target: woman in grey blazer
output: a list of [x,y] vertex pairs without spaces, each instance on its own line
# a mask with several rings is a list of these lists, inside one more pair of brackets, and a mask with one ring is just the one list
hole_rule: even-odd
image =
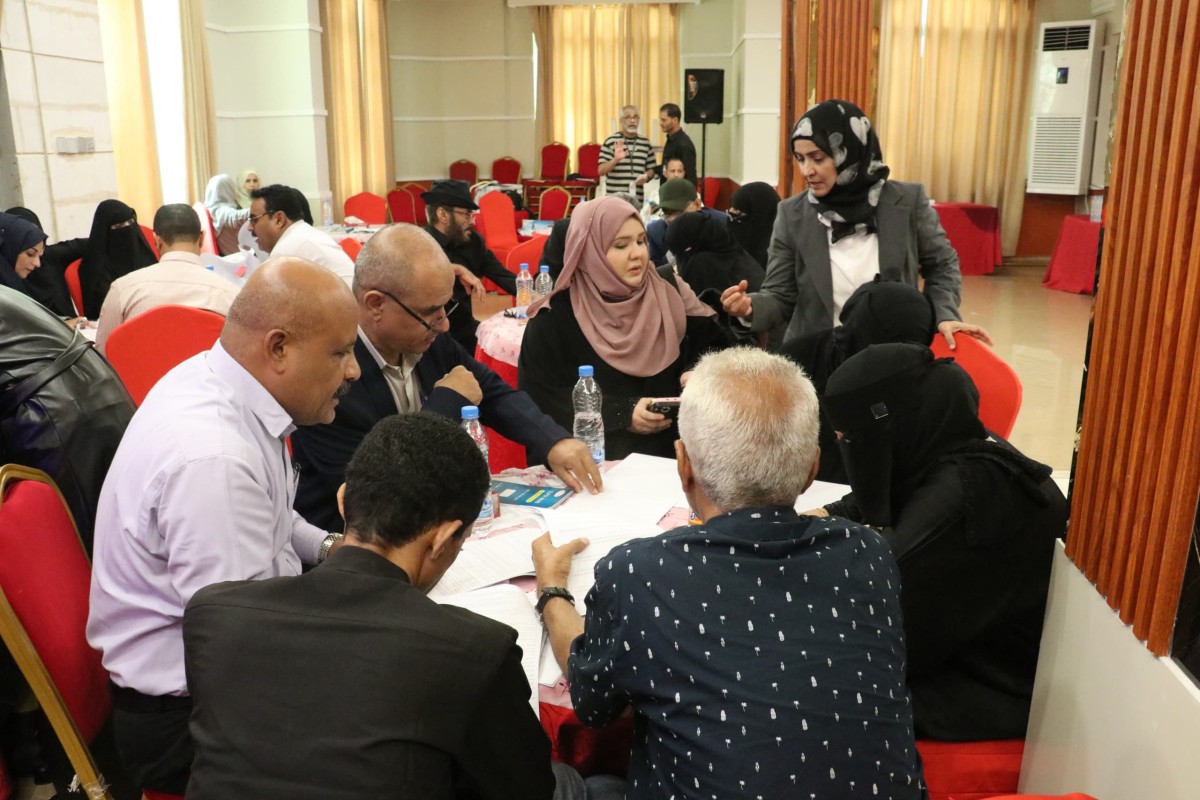
[[721,298],[726,311],[746,323],[752,332],[764,331],[786,321],[785,342],[837,325],[842,306],[856,288],[877,275],[917,286],[919,275],[935,311],[938,329],[952,349],[956,332],[992,342],[983,328],[960,321],[961,278],[958,260],[921,185],[888,180],[889,169],[883,162],[879,140],[869,120],[857,106],[842,100],[828,100],[813,107],[800,118],[792,132],[791,147],[809,189],[780,203],[769,249],[767,273],[760,291],[748,294],[746,282],[726,289]]

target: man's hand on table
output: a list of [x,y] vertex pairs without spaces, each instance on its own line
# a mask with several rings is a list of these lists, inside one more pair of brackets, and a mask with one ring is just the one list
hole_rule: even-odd
[[589,493],[594,494],[602,491],[603,483],[599,468],[595,462],[587,445],[578,439],[569,438],[558,441],[547,454],[547,465],[568,487],[577,492],[581,492],[585,487]]
[[482,391],[474,374],[463,366],[459,365],[454,368],[435,383],[435,387],[444,387],[456,392],[468,400],[471,404],[478,405],[482,399]]
[[[567,586],[573,557],[588,546],[589,542],[586,538],[574,539],[560,547],[553,545],[549,532],[532,542],[532,554],[539,594],[543,588]],[[584,632],[584,622],[574,605],[564,599],[554,598],[545,605],[542,617],[555,658],[564,675],[569,674],[568,664],[572,640]]]
[[458,264],[453,264],[455,275],[464,288],[477,300],[483,299],[485,295],[485,290],[481,280],[468,269]]

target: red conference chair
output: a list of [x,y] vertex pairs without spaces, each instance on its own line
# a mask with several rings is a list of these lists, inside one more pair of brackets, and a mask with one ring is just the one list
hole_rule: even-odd
[[417,219],[411,194],[402,188],[395,188],[387,193],[387,206],[390,211],[392,222],[415,224]]
[[466,159],[461,159],[451,164],[449,170],[449,175],[450,179],[464,181],[470,185],[474,185],[478,180],[478,169],[475,163]]
[[705,177],[703,180],[702,201],[705,207],[714,208],[720,191],[720,184],[717,178]]
[[566,217],[572,198],[570,192],[561,187],[550,187],[543,192],[540,198],[539,215],[539,220],[558,220]]
[[87,797],[112,800],[88,745],[105,723],[110,710],[107,676],[98,653],[87,644],[85,633],[88,610],[90,566],[69,510],[53,481],[41,471],[13,465],[0,466],[0,638],[14,658],[65,751]]
[[506,269],[515,274],[519,273],[519,267],[522,262],[528,264],[532,275],[536,277],[541,260],[541,256],[548,236],[535,235],[529,240],[521,243],[512,249],[504,262]]
[[356,260],[358,255],[361,251],[362,247],[361,243],[355,239],[348,237],[339,241],[339,245],[351,260]]
[[937,358],[952,357],[970,375],[980,394],[979,418],[986,428],[1007,439],[1011,433],[1020,409],[1023,391],[1020,379],[1012,367],[999,358],[990,347],[971,337],[961,334],[955,335],[956,350],[950,351],[943,336],[939,333],[935,336],[931,348]]
[[563,181],[566,177],[570,151],[568,147],[560,142],[553,142],[544,146],[541,151],[540,180],[545,181]]
[[67,266],[64,272],[64,278],[76,310],[76,314],[83,314],[83,301],[81,283],[79,274],[81,263],[81,259],[76,259]]
[[376,225],[387,224],[387,205],[385,199],[375,194],[368,192],[361,192],[346,199],[343,207],[345,216],[353,216],[361,219],[364,223]]
[[599,162],[602,146],[596,143],[587,143],[580,146],[577,153],[578,171],[580,179],[595,182],[599,181]]
[[[991,796],[986,800],[1096,800],[1098,799],[1088,794],[1080,793],[1070,793],[1063,795],[1043,795],[1021,794],[1012,794],[996,796]],[[961,797],[956,795],[955,798],[960,798],[960,800],[969,800],[969,797]]]
[[156,258],[160,258],[161,256],[158,249],[154,232],[152,228],[145,225],[139,224],[139,226],[145,238]]
[[518,245],[516,218],[512,200],[501,191],[490,191],[483,195],[478,202],[486,231],[484,235],[487,245],[501,262],[505,262],[508,253]]
[[420,195],[427,190],[424,186],[414,183],[409,183],[401,188],[410,195],[414,209],[415,224],[419,226],[423,226],[427,223],[426,208],[426,204]]
[[140,405],[154,385],[172,368],[188,358],[212,347],[219,337],[225,320],[222,315],[202,309],[176,305],[167,305],[152,309],[117,326],[109,338],[105,348],[105,355],[116,370],[136,403]]
[[217,246],[216,236],[213,224],[211,214],[203,202],[197,202],[193,206],[200,220],[203,238],[200,252],[220,256]]
[[492,167],[492,179],[501,184],[520,184],[521,180],[521,165],[519,161],[511,157],[506,156],[493,161]]

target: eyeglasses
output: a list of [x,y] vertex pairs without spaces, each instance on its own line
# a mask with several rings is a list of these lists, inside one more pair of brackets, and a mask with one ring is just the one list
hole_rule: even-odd
[[442,315],[429,322],[416,312],[409,307],[393,294],[386,290],[377,288],[373,290],[379,292],[392,300],[414,319],[422,325],[427,331],[432,332],[454,312],[458,308],[458,303],[453,301],[444,306]]
[[248,220],[251,225],[255,225],[259,220],[265,217],[268,217],[275,213],[275,211],[265,211],[261,214],[257,215],[249,215]]

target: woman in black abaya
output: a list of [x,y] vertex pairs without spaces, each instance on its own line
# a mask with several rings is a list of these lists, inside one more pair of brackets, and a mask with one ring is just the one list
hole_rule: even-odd
[[137,222],[136,212],[120,200],[110,199],[101,202],[95,212],[87,247],[80,269],[80,277],[84,306],[83,313],[89,319],[97,319],[108,289],[114,280],[139,268],[157,263],[158,258],[146,240]]

